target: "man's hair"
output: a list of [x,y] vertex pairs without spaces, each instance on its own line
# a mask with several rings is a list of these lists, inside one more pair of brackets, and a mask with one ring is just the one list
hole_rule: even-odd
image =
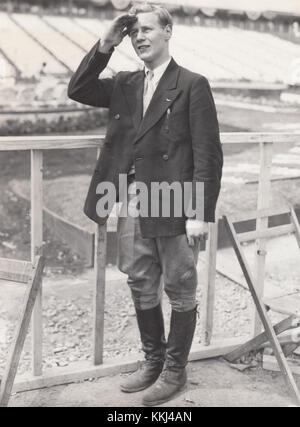
[[141,13],[148,13],[152,12],[156,14],[158,16],[159,22],[163,28],[170,24],[171,29],[173,26],[173,19],[170,13],[165,7],[157,5],[154,5],[150,3],[146,2],[142,3],[134,4],[129,11],[130,12],[128,13],[136,16]]

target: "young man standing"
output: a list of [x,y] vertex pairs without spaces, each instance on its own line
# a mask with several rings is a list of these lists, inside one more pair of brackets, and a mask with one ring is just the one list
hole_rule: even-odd
[[[223,160],[216,110],[208,81],[203,76],[181,68],[169,54],[169,44],[172,34],[172,17],[164,7],[146,4],[131,8],[129,13],[114,19],[99,41],[85,57],[70,81],[68,93],[70,98],[92,106],[109,108],[109,121],[105,142],[91,182],[85,205],[85,214],[101,225],[108,219],[100,216],[96,206],[104,195],[99,193],[98,185],[104,182],[113,183],[119,195],[119,174],[127,174],[129,184],[129,205],[135,196],[137,183],[143,183],[150,192],[152,183],[179,183],[184,192],[184,185],[190,183],[190,190],[184,195],[194,207],[199,201],[198,183],[203,186],[201,201],[204,215],[187,215],[185,210],[179,215],[171,209],[169,215],[129,216],[118,219],[118,264],[120,269],[127,274],[134,304],[145,358],[145,362],[139,370],[127,378],[120,388],[125,392],[136,392],[149,388],[143,398],[143,404],[156,406],[172,398],[187,383],[186,367],[196,325],[197,309],[196,293],[197,281],[196,266],[200,241],[208,238],[208,223],[215,221],[215,208],[220,189]],[[127,34],[130,38],[135,52],[144,63],[144,70],[135,72],[121,72],[112,78],[99,78],[99,74],[105,69],[114,50]],[[162,281],[172,308],[169,336],[165,341],[163,313],[161,306]],[[158,197],[159,204],[164,202],[163,198]]]

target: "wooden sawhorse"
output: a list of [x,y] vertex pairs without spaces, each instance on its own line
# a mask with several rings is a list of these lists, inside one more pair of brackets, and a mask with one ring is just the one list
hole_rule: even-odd
[[[289,232],[294,233],[300,248],[300,227],[297,217],[292,207],[284,212],[290,214],[290,224],[282,226],[272,227],[263,230],[237,234],[232,221],[225,215],[223,219],[237,257],[248,285],[252,297],[264,328],[265,332],[258,335],[240,347],[239,347],[223,357],[230,362],[232,362],[252,350],[256,349],[264,343],[268,341],[272,347],[281,371],[292,396],[298,405],[300,405],[300,394],[290,368],[286,359],[286,355],[290,354],[299,344],[292,343],[283,350],[276,336],[285,330],[299,326],[300,306],[300,292],[271,299],[265,300],[260,297],[255,287],[255,281],[249,267],[240,242],[250,241],[259,238],[263,238],[274,237]],[[269,309],[290,315],[289,317],[280,322],[273,327],[267,312]],[[272,215],[276,215],[273,209],[266,209],[256,212],[255,218],[267,218]]]

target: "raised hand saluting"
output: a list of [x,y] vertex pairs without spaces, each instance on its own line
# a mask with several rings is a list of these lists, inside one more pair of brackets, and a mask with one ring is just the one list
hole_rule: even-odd
[[99,50],[104,53],[108,53],[111,49],[119,45],[127,34],[128,34],[133,24],[136,22],[137,18],[136,16],[128,14],[122,14],[114,19],[105,32],[101,38],[99,46]]

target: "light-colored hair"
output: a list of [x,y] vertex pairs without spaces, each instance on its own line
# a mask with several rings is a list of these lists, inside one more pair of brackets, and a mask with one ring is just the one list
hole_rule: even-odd
[[129,14],[135,15],[136,16],[141,13],[151,13],[151,12],[155,13],[158,17],[160,23],[163,28],[167,26],[168,24],[172,29],[173,25],[173,19],[169,11],[164,7],[159,5],[156,5],[146,2],[142,3],[138,3],[133,5],[129,11]]

